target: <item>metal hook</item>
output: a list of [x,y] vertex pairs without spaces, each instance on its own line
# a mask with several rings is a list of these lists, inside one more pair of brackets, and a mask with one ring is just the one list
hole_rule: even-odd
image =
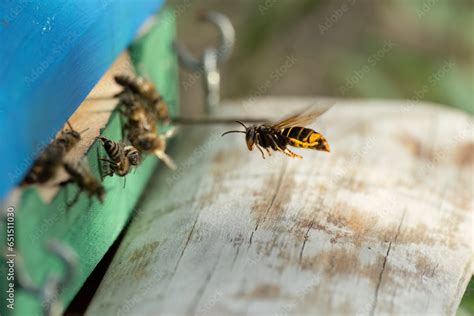
[[35,285],[26,271],[21,254],[16,253],[15,258],[16,264],[15,275],[15,282],[17,286],[31,295],[35,296],[40,300],[43,312],[43,315],[49,316],[56,315],[60,315],[62,308],[61,304],[58,299],[61,293],[72,281],[74,277],[77,265],[76,255],[72,249],[56,240],[51,240],[47,246],[48,251],[58,256],[65,266],[64,274],[62,277],[52,274],[47,274],[41,286],[37,286]]
[[61,293],[72,281],[75,274],[77,263],[76,255],[71,248],[62,244],[56,240],[50,240],[47,246],[48,251],[57,256],[62,262],[65,268],[62,278],[55,275],[47,275],[44,283],[39,293],[39,296],[42,302],[43,311],[44,315],[57,315],[61,312],[62,308],[61,304],[58,299]]
[[212,23],[217,29],[219,33],[218,48],[209,48],[204,51],[200,59],[195,58],[183,44],[175,42],[174,46],[177,52],[180,63],[184,68],[193,72],[197,72],[203,74],[204,84],[206,109],[207,113],[213,112],[220,102],[220,74],[217,66],[229,58],[234,46],[235,40],[235,32],[231,22],[225,15],[214,11],[201,11],[198,16],[199,20]]

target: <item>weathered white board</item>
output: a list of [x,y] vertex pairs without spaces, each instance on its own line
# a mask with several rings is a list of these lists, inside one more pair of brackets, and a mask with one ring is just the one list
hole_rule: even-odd
[[[169,153],[176,159],[179,168],[175,173],[161,168],[153,179],[126,235],[88,310],[88,315],[317,315],[454,314],[473,271],[473,217],[474,119],[465,114],[432,105],[413,105],[407,102],[336,100],[336,105],[312,126],[326,136],[331,146],[331,153],[295,149],[304,159],[292,159],[277,152],[263,161],[258,151],[248,152],[242,134],[232,134],[221,138],[220,133],[230,129],[240,129],[240,125],[216,126],[193,126],[182,128]],[[265,117],[277,118],[313,103],[323,104],[329,101],[306,98],[267,98],[223,106],[220,116]]]

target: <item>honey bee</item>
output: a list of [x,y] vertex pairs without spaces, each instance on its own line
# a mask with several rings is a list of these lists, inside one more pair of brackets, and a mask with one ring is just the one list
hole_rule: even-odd
[[124,89],[123,91],[116,95],[122,99],[130,92],[141,97],[145,103],[147,107],[153,114],[157,120],[162,121],[169,121],[168,107],[163,98],[158,92],[153,84],[149,81],[143,78],[139,77],[134,78],[124,75],[118,75],[114,77],[117,84],[121,85]]
[[52,143],[53,146],[57,146],[63,149],[64,153],[64,154],[68,152],[81,140],[81,136],[84,132],[88,130],[88,128],[84,130],[79,132],[74,130],[68,120],[67,122],[66,122],[69,128],[69,130],[65,131],[61,131],[61,133]]
[[166,104],[151,82],[139,77],[135,78],[120,75],[114,77],[116,82],[125,89],[117,95],[121,99],[119,104],[121,112],[127,119],[123,129],[127,131],[127,137],[130,142],[140,153],[147,154],[154,154],[166,164],[170,169],[176,169],[176,166],[170,157],[165,153],[166,145],[166,139],[172,136],[174,129],[163,135],[157,135],[157,122],[169,121],[168,113],[168,109]]
[[118,75],[114,77],[117,84],[121,85],[124,89],[129,90],[136,94],[143,96],[146,99],[152,102],[160,101],[161,97],[160,95],[156,90],[155,86],[149,81],[143,78],[139,77],[134,78],[124,75]]
[[130,165],[135,166],[139,165],[141,161],[141,157],[140,153],[134,146],[128,145],[124,147],[124,153],[128,160],[130,164]]
[[135,95],[131,93],[125,93],[119,104],[120,110],[123,115],[127,118],[127,123],[123,128],[127,130],[134,129],[138,129],[152,132],[156,133],[156,120],[154,116],[149,113],[149,112]]
[[163,161],[170,169],[175,170],[176,166],[172,159],[165,153],[166,147],[166,139],[170,138],[174,134],[174,129],[172,129],[166,133],[161,135],[151,132],[145,132],[138,130],[132,130],[128,137],[132,145],[141,153],[147,153],[156,155],[159,159]]
[[47,182],[55,176],[57,172],[61,165],[64,154],[63,148],[49,144],[39,155],[34,162],[32,166],[26,175],[21,182],[20,185],[23,186],[34,184],[42,184]]
[[103,136],[98,137],[102,142],[103,146],[106,152],[110,159],[100,159],[109,163],[110,172],[108,175],[116,174],[122,177],[126,175],[129,171],[131,166],[135,166],[139,164],[141,160],[140,154],[136,148],[132,146],[128,146],[124,144],[113,141]]
[[81,164],[75,166],[64,161],[63,166],[70,178],[67,180],[60,183],[59,185],[63,186],[67,185],[71,183],[75,183],[79,186],[79,191],[73,201],[67,203],[68,205],[72,205],[76,203],[79,197],[81,192],[86,192],[91,202],[94,195],[102,204],[105,193],[105,190],[101,183],[96,179],[86,167]]
[[41,184],[45,183],[54,177],[62,163],[64,157],[81,139],[81,134],[84,133],[87,129],[80,132],[74,130],[68,120],[67,123],[69,130],[61,131],[60,135],[51,142],[39,155],[25,177],[19,185],[29,185],[37,183]]
[[329,145],[325,137],[321,134],[309,128],[301,127],[301,125],[308,124],[327,111],[330,107],[320,110],[304,111],[287,117],[274,123],[266,123],[258,125],[253,125],[248,127],[240,121],[236,121],[245,128],[245,131],[238,130],[234,130],[223,133],[222,136],[232,133],[244,133],[248,150],[252,151],[254,144],[261,153],[265,160],[264,148],[270,156],[272,150],[281,152],[293,158],[301,158],[303,157],[291,151],[287,146],[312,149],[329,152],[330,150]]

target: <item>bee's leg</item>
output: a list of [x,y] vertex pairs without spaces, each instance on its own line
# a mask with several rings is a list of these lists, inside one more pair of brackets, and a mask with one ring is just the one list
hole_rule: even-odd
[[113,98],[120,98],[125,94],[125,90],[121,90],[123,91],[117,93],[113,95]]
[[256,146],[261,153],[262,154],[262,158],[265,159],[266,158],[262,149],[260,146],[261,145],[256,144]]
[[117,164],[115,162],[109,159],[105,158],[99,158],[99,160],[109,162],[107,163],[113,164]]
[[100,150],[98,145],[97,148],[97,157],[99,157],[98,160],[99,173],[101,182],[102,182],[104,177],[103,166],[102,161],[100,157]]
[[174,127],[172,127],[164,133],[164,138],[167,139],[172,137],[176,132],[176,127],[172,126]]
[[100,161],[99,168],[99,173],[101,182],[103,182],[104,179],[107,175],[108,177],[108,173],[105,170],[104,164],[103,164],[101,159],[98,160]]
[[130,127],[128,123],[128,119],[126,123],[124,123],[123,130],[124,138],[122,139],[127,140],[129,141],[130,131]]
[[68,184],[74,182],[71,179],[67,179],[69,180],[62,181],[57,184],[58,187],[64,188],[64,203],[67,208],[69,208],[68,205],[69,194],[68,193]]
[[83,190],[79,189],[76,194],[72,201],[68,202],[65,202],[68,204],[66,204],[68,208],[70,208],[77,203],[78,200],[82,191]]
[[155,150],[154,153],[160,160],[164,162],[166,166],[173,170],[176,170],[177,168],[176,164],[174,162],[165,152],[160,150]]
[[69,184],[73,182],[73,180],[71,179],[67,179],[67,180],[59,182],[57,185],[61,187],[67,186]]
[[92,196],[89,196],[88,199],[89,200],[88,203],[88,209],[90,209],[92,205]]
[[105,176],[113,176],[114,172],[112,166],[117,164],[109,159],[103,158],[99,158],[100,161],[103,161],[108,162],[108,167],[106,171],[102,169],[100,172],[101,172],[101,175],[102,181]]
[[69,199],[68,189],[69,188],[65,187],[64,192],[64,203],[66,207],[67,208],[69,209],[70,208],[69,205],[68,201]]
[[121,139],[124,140],[125,138],[124,126],[123,115],[119,115],[120,126],[121,132]]
[[124,181],[123,184],[123,188],[125,188],[126,184],[126,176],[123,177]]

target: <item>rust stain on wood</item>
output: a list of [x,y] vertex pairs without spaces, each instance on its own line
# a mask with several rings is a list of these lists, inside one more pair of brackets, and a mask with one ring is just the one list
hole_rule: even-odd
[[[363,241],[374,241],[385,242],[389,240],[394,234],[397,229],[397,223],[386,226],[381,224],[375,213],[370,216],[366,215],[349,205],[339,202],[335,210],[329,213],[326,218],[327,222],[337,227],[332,229],[323,223],[314,223],[312,227],[326,232],[333,236],[333,242],[335,242],[340,238],[349,236],[349,234],[339,231],[345,229],[350,229],[351,235],[355,237],[352,241],[356,246],[360,246]],[[454,249],[456,246],[456,236],[453,236],[452,242],[443,237],[443,232],[431,229],[425,223],[418,223],[413,227],[404,227],[397,241],[398,244],[422,244],[432,246],[435,244],[442,244]],[[449,231],[456,233],[461,220],[461,216],[455,216],[449,223],[450,226]]]
[[434,232],[429,230],[428,226],[422,223],[418,223],[414,228],[408,228],[404,227],[402,231],[397,240],[397,244],[421,244],[431,246],[436,243],[436,239],[432,236]]
[[212,159],[213,163],[213,167],[212,172],[213,175],[218,176],[222,175],[222,174],[234,169],[245,160],[243,156],[244,152],[244,149],[236,148],[229,148],[224,150],[220,150],[216,153],[214,155]]
[[423,142],[414,136],[406,132],[398,135],[398,140],[411,154],[420,159],[426,160],[431,162],[435,162],[432,150],[426,146]]
[[473,167],[474,165],[474,142],[468,142],[470,143],[466,143],[459,145],[456,149],[455,156],[455,160],[456,164],[462,167]]
[[146,271],[147,266],[149,265],[153,257],[153,253],[155,253],[160,243],[157,240],[152,242],[148,243],[138,249],[134,250],[128,259],[131,266],[132,271],[131,272],[135,279],[140,280],[144,278]]
[[345,227],[351,229],[355,234],[360,235],[365,235],[369,233],[376,226],[378,221],[377,217],[373,215],[369,217],[370,216],[365,215],[356,209],[352,206],[346,203],[338,202],[335,207],[335,212],[330,212],[327,217],[327,221],[335,226],[340,228]]
[[434,274],[435,265],[433,263],[427,256],[420,254],[416,256],[416,260],[415,265],[417,272],[420,276],[425,276],[425,275],[429,276],[433,276]]
[[407,262],[413,267],[412,269],[400,267],[388,260],[383,278],[385,291],[392,292],[395,296],[397,287],[403,287],[415,289],[419,291],[427,290],[424,281],[431,279],[436,280],[436,276],[443,272],[438,270],[440,265],[429,259],[429,256],[419,254],[414,256]]
[[253,299],[273,299],[281,295],[281,290],[279,286],[278,285],[268,284],[261,284],[251,290],[247,292],[241,292],[236,294],[235,296],[236,298]]
[[131,255],[129,257],[129,262],[133,262],[142,258],[147,257],[154,252],[159,245],[159,241],[154,241],[147,244],[146,244],[141,248],[133,251]]
[[418,139],[406,132],[403,133],[398,135],[398,139],[397,139],[408,151],[416,156],[421,156],[422,149],[422,145],[420,141]]
[[301,268],[304,270],[319,271],[324,273],[327,277],[339,275],[344,275],[348,274],[356,276],[363,276],[374,283],[374,285],[378,282],[379,267],[384,258],[384,254],[380,254],[379,259],[372,264],[367,265],[360,261],[359,256],[359,252],[356,250],[350,250],[347,248],[335,247],[330,250],[323,250],[316,255],[303,257],[301,264]]

